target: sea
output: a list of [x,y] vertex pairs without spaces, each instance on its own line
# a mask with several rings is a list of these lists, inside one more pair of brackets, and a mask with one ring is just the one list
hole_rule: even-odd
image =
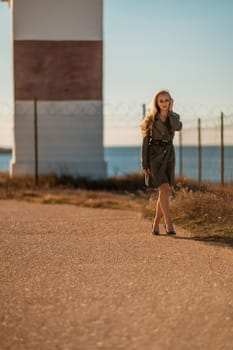
[[[123,175],[128,173],[141,171],[141,146],[106,146],[104,149],[104,157],[107,163],[107,169],[108,177]],[[221,162],[220,157],[220,146],[202,146],[201,155],[201,179],[205,181],[219,183],[221,179],[221,173],[220,166]],[[198,179],[198,148],[195,146],[183,146],[182,157],[182,174],[189,178]],[[233,182],[233,146],[224,146],[224,182]],[[11,158],[11,153],[1,154],[0,155],[0,172],[9,172],[9,162]],[[177,146],[175,146],[176,160],[176,175],[180,175],[180,167],[179,150]]]

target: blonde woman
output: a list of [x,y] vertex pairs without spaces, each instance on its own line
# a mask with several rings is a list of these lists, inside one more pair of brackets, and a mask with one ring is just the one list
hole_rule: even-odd
[[143,170],[146,176],[151,176],[153,181],[153,186],[159,190],[159,194],[156,206],[156,212],[152,227],[152,234],[159,235],[159,224],[162,217],[164,217],[165,223],[165,227],[167,234],[174,235],[176,234],[172,221],[169,208],[169,190],[174,184],[175,162],[175,155],[173,141],[175,131],[180,131],[182,127],[182,123],[180,121],[180,117],[177,113],[173,112],[173,100],[168,90],[161,90],[155,94],[152,100],[148,114],[146,114],[141,124],[141,128],[143,136],[141,158]]

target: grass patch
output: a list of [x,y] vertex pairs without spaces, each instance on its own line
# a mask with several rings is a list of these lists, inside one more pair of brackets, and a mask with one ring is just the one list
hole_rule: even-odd
[[[232,222],[233,216],[233,184],[230,184],[223,186],[216,184],[202,183],[200,187],[197,181],[182,178],[178,178],[175,190],[175,196],[170,198],[171,215],[175,223],[190,231],[194,236],[203,238],[208,237],[223,237],[233,239],[233,226]],[[143,216],[151,219],[154,217],[155,209],[155,205],[157,198],[158,192],[152,193],[148,202],[143,210]]]
[[223,186],[213,185],[206,185],[206,189],[194,190],[187,187],[181,187],[178,191],[175,200],[171,200],[171,211],[175,221],[179,224],[188,229],[195,235],[205,236],[216,235],[225,236],[233,238],[233,227],[232,223],[233,213],[233,185]]
[[[115,176],[109,177],[105,179],[98,179],[94,180],[87,177],[78,176],[74,177],[70,175],[66,175],[58,176],[56,174],[40,175],[39,178],[39,186],[41,189],[66,188],[75,188],[93,190],[118,191],[125,191],[129,192],[134,193],[138,190],[142,190],[144,183],[144,174],[136,172],[120,176]],[[19,176],[10,178],[8,173],[0,173],[0,192],[1,188],[13,191],[18,189],[23,188],[29,189],[36,188],[35,181],[33,176]]]
[[39,177],[39,186],[35,186],[34,181],[34,177],[28,176],[10,178],[8,174],[4,173],[0,173],[0,199],[13,199],[48,204],[70,204],[92,208],[100,208],[123,209],[140,210],[145,196],[143,190],[143,175],[135,173],[118,177],[113,177],[103,180],[93,180],[82,177],[63,176],[59,177],[53,174]]

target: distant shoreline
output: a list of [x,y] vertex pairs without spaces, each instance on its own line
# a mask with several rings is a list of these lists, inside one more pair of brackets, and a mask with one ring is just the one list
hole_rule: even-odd
[[12,149],[10,148],[6,148],[0,147],[0,154],[11,153],[12,151]]

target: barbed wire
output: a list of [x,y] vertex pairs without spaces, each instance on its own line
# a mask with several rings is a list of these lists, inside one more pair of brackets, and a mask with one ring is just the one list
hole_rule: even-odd
[[[143,117],[143,104],[136,102],[128,103],[122,102],[118,103],[104,102],[103,104],[100,102],[90,102],[88,104],[76,101],[72,101],[67,103],[57,102],[50,102],[38,101],[38,115],[54,118],[66,117],[74,118],[78,116],[82,118],[92,117],[94,115],[99,115],[104,114],[104,120],[105,126],[112,126],[121,128],[126,127],[138,128],[139,127]],[[184,129],[195,128],[197,125],[198,118],[200,118],[202,128],[215,128],[220,126],[220,116],[222,111],[224,115],[224,125],[233,125],[233,105],[228,105],[208,107],[200,104],[195,106],[187,105],[180,106],[176,109],[179,110]],[[13,115],[12,106],[1,103],[0,106],[0,115],[1,129],[11,127],[13,127]],[[17,107],[20,111],[16,114],[22,116],[33,115],[33,102],[24,102],[18,104]]]

